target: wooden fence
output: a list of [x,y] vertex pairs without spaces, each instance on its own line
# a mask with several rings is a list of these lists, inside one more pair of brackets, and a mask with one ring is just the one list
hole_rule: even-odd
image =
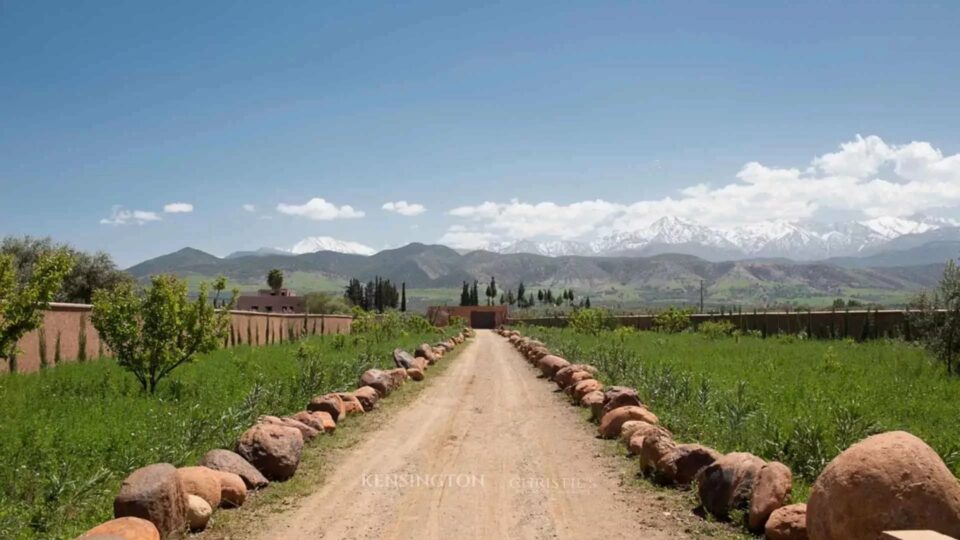
[[[21,372],[34,372],[44,366],[51,367],[59,363],[94,359],[109,355],[90,319],[92,306],[83,304],[55,303],[44,313],[42,327],[24,336],[19,343],[20,354],[16,357],[16,371]],[[352,317],[348,315],[318,315],[267,313],[244,311],[231,311],[232,319],[229,335],[226,340],[227,346],[252,344],[256,346],[291,341],[307,335],[342,334],[351,332]],[[6,372],[10,367],[4,363],[0,367],[0,372]]]
[[[797,334],[803,332],[812,337],[823,338],[850,338],[859,340],[883,337],[898,337],[911,338],[910,321],[905,310],[844,310],[840,311],[806,311],[715,314],[691,314],[691,322],[695,327],[704,322],[727,320],[744,332],[756,331],[765,336],[782,333]],[[644,330],[653,330],[654,315],[613,316],[616,326],[626,326]],[[567,326],[566,317],[541,317],[537,318],[510,318],[509,324],[523,324],[553,327]]]

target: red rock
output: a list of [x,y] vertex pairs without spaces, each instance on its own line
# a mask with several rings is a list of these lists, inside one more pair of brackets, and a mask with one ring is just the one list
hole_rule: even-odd
[[643,406],[635,389],[627,387],[616,387],[605,391],[605,400],[603,409],[601,413],[601,417],[610,411],[621,407],[632,406]]
[[285,426],[266,424],[257,424],[246,431],[240,438],[237,444],[237,453],[249,462],[268,478],[272,480],[286,480],[294,475],[298,467],[303,447],[303,438],[299,430]]
[[353,392],[353,394],[360,403],[365,412],[370,412],[375,408],[380,396],[380,395],[373,387],[367,386],[362,386]]
[[584,380],[577,383],[571,388],[571,394],[575,403],[579,404],[585,395],[594,391],[602,390],[603,386],[600,382],[594,379],[587,379],[589,380]]
[[391,390],[394,390],[402,386],[405,381],[409,378],[405,369],[401,368],[396,368],[385,372],[390,380],[391,382]]
[[602,405],[603,395],[601,391],[598,390],[587,393],[580,401],[580,406],[585,407],[589,407],[591,411],[598,410]]
[[415,381],[420,381],[424,380],[424,374],[422,370],[415,368],[406,369],[406,373],[409,378]]
[[340,417],[346,415],[344,404],[342,398],[338,395],[334,393],[330,393],[322,396],[317,396],[311,399],[307,406],[307,410],[313,412],[320,411],[328,413],[333,419],[336,422],[340,421]]
[[343,393],[337,393],[337,396],[340,397],[344,405],[344,411],[347,416],[355,414],[363,414],[365,411],[362,404],[356,396],[352,393],[341,392]]
[[372,369],[362,373],[360,380],[360,387],[369,386],[375,389],[380,398],[387,396],[391,389],[391,384],[390,379],[383,370],[376,369]]
[[828,464],[814,484],[807,505],[807,524],[809,537],[813,540],[845,538],[853,540],[878,538],[883,530],[929,529],[954,537],[960,537],[960,485],[934,450],[920,439],[906,432],[894,431],[869,437],[851,446]]
[[640,421],[630,421],[633,422],[640,422],[641,425],[634,429],[627,444],[628,452],[631,455],[641,455],[645,438],[654,434],[665,437],[672,442],[672,434],[666,429],[659,425],[655,425]]
[[202,498],[213,508],[219,507],[221,500],[221,493],[220,478],[218,472],[203,466],[190,466],[177,469],[177,475],[185,492]]
[[428,362],[426,363],[432,364],[436,362],[437,358],[433,350],[432,346],[427,343],[422,343],[415,349],[414,358],[423,358]]
[[748,528],[757,532],[762,531],[767,520],[773,511],[785,505],[789,499],[792,488],[792,473],[786,465],[778,462],[769,462],[762,467],[754,484],[748,515]]
[[631,440],[630,447],[634,446],[633,440],[640,439],[641,444],[639,454],[640,470],[642,474],[656,474],[660,470],[661,464],[666,457],[677,449],[677,445],[669,434],[657,431],[651,432],[649,431],[643,432],[637,431]]
[[163,462],[134,470],[123,482],[119,492],[114,501],[114,516],[118,518],[125,517],[138,517],[152,522],[162,536],[177,536],[187,529],[186,497],[174,466]]
[[324,432],[325,430],[322,421],[311,412],[306,410],[295,413],[289,417],[300,422],[312,428],[318,432]]
[[725,455],[700,471],[696,478],[699,498],[705,509],[719,519],[727,519],[730,511],[737,509],[746,509],[752,494],[754,484],[760,470],[764,465],[763,460],[751,454],[738,452]]
[[187,519],[191,531],[201,531],[205,529],[213,512],[213,508],[203,498],[188,493],[186,502],[187,510]]
[[428,369],[429,363],[425,358],[421,357],[416,357],[413,362],[412,367],[420,370],[424,372]]
[[220,506],[224,508],[238,507],[242,506],[245,501],[247,494],[247,489],[243,479],[239,475],[232,473],[220,471],[214,471],[218,476],[220,488]]
[[701,470],[721,458],[722,454],[714,449],[697,444],[682,444],[677,446],[657,463],[658,478],[665,483],[674,483],[684,485],[690,484]]
[[551,378],[561,369],[570,365],[570,363],[566,360],[557,356],[552,355],[548,355],[543,357],[539,360],[537,365],[544,377]]
[[570,377],[570,386],[574,385],[578,382],[585,380],[594,379],[594,376],[588,372],[580,370],[574,373]]
[[600,420],[598,431],[601,437],[609,439],[618,437],[620,434],[620,430],[624,422],[632,420],[638,420],[646,422],[650,424],[658,424],[658,417],[645,408],[638,406],[625,406],[605,412]]
[[290,417],[281,418],[282,425],[295,428],[299,430],[305,441],[311,441],[323,431],[314,428],[307,424]]
[[322,411],[317,411],[309,413],[318,420],[319,420],[322,426],[323,431],[328,434],[333,434],[336,428],[336,423],[330,414],[326,412]]
[[242,478],[248,489],[257,489],[268,485],[269,481],[257,469],[241,456],[231,451],[223,449],[217,449],[207,452],[201,459],[199,464],[208,468],[220,471],[233,473],[238,475]]
[[808,540],[807,527],[807,505],[802,503],[785,506],[777,509],[772,512],[766,523],[765,530],[765,537],[769,540]]
[[119,540],[160,540],[160,533],[153,523],[145,519],[134,517],[123,517],[111,520],[90,529],[76,540],[82,540],[102,538],[109,538]]

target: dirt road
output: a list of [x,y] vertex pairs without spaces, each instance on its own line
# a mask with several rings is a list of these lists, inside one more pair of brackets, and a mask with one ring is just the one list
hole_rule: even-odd
[[659,539],[687,537],[681,524],[664,512],[664,503],[655,492],[622,489],[620,475],[576,410],[563,403],[552,384],[536,378],[534,371],[504,339],[488,331],[482,331],[433,383],[383,427],[372,433],[340,462],[320,488],[289,511],[271,516],[251,537],[263,539],[326,538],[452,539],[561,538],[624,538]]

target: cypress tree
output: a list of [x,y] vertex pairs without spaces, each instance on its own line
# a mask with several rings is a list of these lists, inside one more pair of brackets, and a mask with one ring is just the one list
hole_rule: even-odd
[[401,299],[400,308],[401,312],[406,312],[407,308],[406,294],[405,287],[405,282],[402,282],[401,287]]

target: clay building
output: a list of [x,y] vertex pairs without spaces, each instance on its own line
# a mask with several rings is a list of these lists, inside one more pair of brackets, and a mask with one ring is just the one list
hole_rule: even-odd
[[243,311],[252,311],[270,313],[305,313],[305,299],[296,295],[293,290],[284,288],[278,289],[260,289],[256,295],[240,295],[237,302],[237,309]]

